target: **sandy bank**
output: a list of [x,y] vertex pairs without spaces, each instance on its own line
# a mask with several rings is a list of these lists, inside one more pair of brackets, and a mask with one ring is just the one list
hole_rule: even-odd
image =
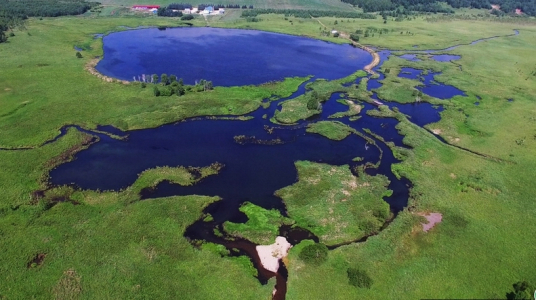
[[259,256],[262,264],[264,268],[277,274],[279,267],[279,260],[287,256],[289,250],[292,246],[284,237],[278,236],[276,239],[274,244],[268,245],[259,245],[255,247]]

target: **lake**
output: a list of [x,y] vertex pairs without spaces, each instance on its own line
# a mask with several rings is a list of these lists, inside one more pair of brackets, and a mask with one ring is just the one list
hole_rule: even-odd
[[372,57],[367,52],[348,45],[339,45],[309,38],[251,30],[207,28],[181,28],[128,30],[109,34],[103,38],[104,57],[95,68],[106,76],[132,81],[142,75],[160,74],[175,75],[187,84],[194,84],[196,80],[205,79],[218,86],[238,86],[264,83],[289,77],[314,75],[320,78],[335,79],[349,75],[372,61]]

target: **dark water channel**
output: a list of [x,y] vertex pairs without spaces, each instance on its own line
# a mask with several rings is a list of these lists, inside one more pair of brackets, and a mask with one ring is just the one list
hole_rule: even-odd
[[414,79],[419,79],[425,86],[417,86],[417,89],[430,96],[440,99],[449,99],[455,96],[461,95],[462,96],[467,96],[463,91],[453,86],[440,83],[436,82],[434,79],[435,76],[441,74],[441,72],[432,72],[430,69],[425,75],[423,70],[416,69],[405,67],[401,69],[401,70],[398,76],[403,78]]
[[[197,221],[188,228],[185,235],[189,239],[220,243],[229,249],[238,248],[232,255],[248,255],[259,272],[258,279],[264,283],[274,275],[277,280],[277,292],[273,299],[284,299],[286,288],[286,271],[283,264],[277,275],[263,269],[253,243],[245,240],[231,240],[213,233],[224,221],[245,222],[246,218],[238,209],[243,202],[248,201],[268,209],[274,208],[286,215],[285,206],[281,199],[275,196],[273,192],[297,182],[297,172],[293,163],[299,159],[336,165],[351,165],[381,162],[377,169],[367,169],[368,174],[382,174],[388,177],[393,195],[385,199],[395,214],[407,205],[410,183],[407,179],[397,179],[391,171],[391,165],[397,162],[389,148],[378,140],[376,146],[368,144],[366,140],[354,134],[341,141],[333,141],[319,135],[306,133],[307,124],[323,120],[338,120],[361,132],[366,128],[402,147],[402,136],[396,131],[397,120],[390,118],[373,118],[365,112],[376,107],[366,103],[360,119],[352,121],[348,118],[328,119],[328,115],[349,109],[336,101],[342,97],[338,92],[322,105],[322,114],[290,126],[273,125],[269,120],[284,99],[276,100],[267,108],[260,108],[248,115],[254,118],[246,121],[197,118],[156,128],[129,132],[128,139],[119,140],[102,133],[92,132],[101,140],[76,155],[76,159],[50,171],[51,182],[56,185],[71,184],[83,189],[118,190],[131,185],[142,171],[159,166],[206,166],[217,161],[225,165],[220,174],[211,176],[192,186],[186,187],[163,182],[153,190],[146,190],[143,195],[144,199],[178,195],[197,195],[220,196],[222,200],[207,207],[205,211],[215,217],[212,222]],[[168,73],[183,77],[188,84],[202,77],[218,85],[240,85],[263,82],[289,76],[315,75],[319,78],[335,79],[349,75],[370,62],[370,55],[359,49],[296,37],[252,31],[203,28],[186,28],[163,31],[152,29],[137,30],[110,34],[104,38],[105,59],[98,66],[107,75],[129,80],[135,74]],[[440,120],[441,107],[434,107],[428,103],[409,104],[385,103],[408,115],[411,121],[420,126]],[[294,245],[305,239],[319,240],[307,231],[297,228],[281,228],[281,233]],[[268,145],[253,143],[238,144],[233,138],[240,134],[260,140],[281,139],[284,144]],[[110,126],[101,126],[99,130],[122,136],[126,134]],[[380,87],[383,74],[379,78],[369,80],[368,90]],[[239,43],[244,51],[228,52],[227,43]],[[305,83],[288,100],[306,92]],[[380,51],[382,62],[389,56],[390,51]],[[132,45],[146,39],[147,48]],[[354,157],[364,157],[362,162],[352,162]],[[429,84],[434,78],[429,73],[425,78]],[[265,127],[274,128],[270,134]],[[275,58],[266,58],[275,53]],[[329,67],[323,67],[327,60]]]

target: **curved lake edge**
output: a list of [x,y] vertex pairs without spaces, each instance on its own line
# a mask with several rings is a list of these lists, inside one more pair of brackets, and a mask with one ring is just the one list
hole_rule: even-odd
[[[275,31],[261,30],[248,28],[209,27],[212,29],[228,31],[238,31],[251,32],[261,34],[270,34],[279,35],[285,37],[291,37],[302,38],[309,41],[323,42],[331,45],[335,45],[339,46],[348,45],[367,53],[371,56],[372,61],[361,69],[370,74],[374,74],[373,68],[377,66],[380,62],[380,58],[372,48],[362,45],[353,41],[348,38],[346,41],[339,43],[319,37],[301,34],[297,34]],[[91,74],[109,83],[116,82],[116,83],[129,84],[140,81],[130,79],[121,79],[114,76],[106,75],[98,70],[98,65],[106,58],[104,38],[114,34],[121,33],[127,31],[139,31],[151,29],[157,29],[160,31],[164,31],[168,29],[174,30],[179,29],[205,29],[208,27],[195,26],[188,26],[166,27],[166,29],[161,29],[156,26],[150,26],[152,27],[131,28],[124,30],[115,30],[99,36],[102,40],[102,51],[103,55],[97,56],[89,61],[86,65],[86,70]],[[281,81],[281,79],[273,79],[252,84],[228,85],[214,85],[217,86],[228,87],[254,85],[260,85],[268,83],[272,81]],[[287,77],[293,77],[297,75],[288,75]],[[173,75],[173,73],[169,73],[168,75]],[[328,80],[333,80],[336,78],[332,78]]]

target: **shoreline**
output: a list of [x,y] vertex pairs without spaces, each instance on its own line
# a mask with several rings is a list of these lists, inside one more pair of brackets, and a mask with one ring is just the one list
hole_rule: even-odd
[[[380,61],[381,60],[379,55],[371,48],[363,45],[359,43],[352,40],[347,33],[343,32],[339,32],[340,36],[341,37],[350,41],[352,45],[356,47],[366,51],[371,54],[373,58],[372,62],[365,66],[363,69],[365,71],[371,75],[375,75],[377,73],[372,70],[372,69],[377,66],[379,65]],[[311,18],[319,22],[320,26],[321,25],[325,28],[327,28],[320,20],[311,16]]]
[[98,63],[100,60],[100,58],[94,58],[92,59],[86,63],[85,68],[90,74],[95,76],[101,79],[106,82],[112,83],[113,82],[121,83],[126,85],[130,84],[130,82],[125,80],[116,79],[111,77],[106,76],[102,74],[95,68]]

